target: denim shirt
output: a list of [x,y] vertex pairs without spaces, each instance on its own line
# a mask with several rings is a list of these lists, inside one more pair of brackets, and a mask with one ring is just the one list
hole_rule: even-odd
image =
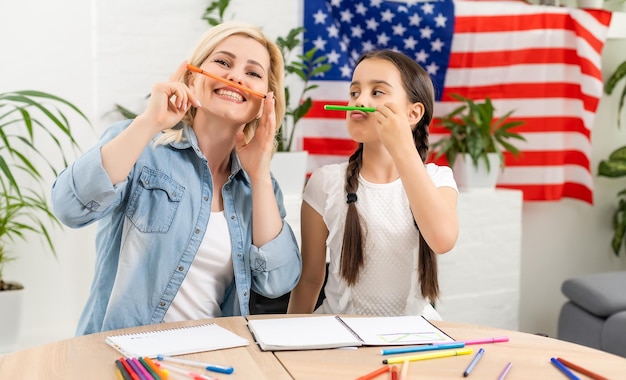
[[[193,129],[181,124],[185,138],[180,142],[146,147],[124,182],[113,185],[103,167],[100,148],[127,127],[131,121],[127,120],[115,124],[105,130],[99,142],[60,174],[53,185],[51,201],[54,213],[67,226],[77,228],[99,221],[96,242],[96,261],[94,277],[89,296],[77,328],[77,335],[162,322],[187,273],[202,240],[210,217],[213,192],[212,177],[207,161],[199,150]],[[272,180],[283,223],[282,231],[272,240],[260,247],[252,245],[252,191],[248,176],[242,169],[234,152],[231,173],[222,190],[224,213],[229,227],[235,280],[227,287],[221,307],[222,316],[247,315],[251,288],[265,297],[276,298],[292,290],[299,279],[301,271],[301,258],[295,237],[285,218],[282,193],[276,181]]]

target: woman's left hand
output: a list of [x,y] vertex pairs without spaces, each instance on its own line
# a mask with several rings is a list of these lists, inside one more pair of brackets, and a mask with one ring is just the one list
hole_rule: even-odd
[[242,131],[238,133],[235,147],[239,157],[241,164],[244,169],[252,178],[266,176],[269,178],[271,159],[274,151],[276,128],[276,121],[274,104],[275,102],[273,92],[270,92],[264,100],[262,115],[259,120],[253,137],[247,144]]

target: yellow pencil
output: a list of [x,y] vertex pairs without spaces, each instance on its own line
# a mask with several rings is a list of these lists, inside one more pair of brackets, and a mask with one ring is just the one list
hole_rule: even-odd
[[383,364],[395,364],[404,363],[405,360],[410,361],[414,361],[447,357],[454,356],[472,354],[472,348],[464,348],[462,349],[450,350],[446,350],[413,355],[409,356],[399,357],[387,359],[383,360]]

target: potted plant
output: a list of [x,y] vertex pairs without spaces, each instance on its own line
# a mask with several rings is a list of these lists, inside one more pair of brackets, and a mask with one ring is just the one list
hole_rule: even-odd
[[[620,256],[620,252],[622,245],[626,251],[626,187],[617,193],[618,201],[617,207],[612,216],[612,226],[614,231],[611,246],[613,251],[616,256]],[[626,177],[626,145],[613,151],[607,159],[601,160],[598,167],[598,175],[613,178]]]
[[52,254],[56,256],[56,250],[49,232],[51,227],[61,225],[49,208],[46,196],[49,190],[44,182],[44,172],[50,172],[56,176],[57,171],[52,160],[55,155],[49,150],[42,150],[40,144],[45,141],[54,145],[65,167],[68,163],[65,152],[68,147],[78,148],[71,131],[67,111],[79,116],[90,125],[86,116],[75,106],[66,100],[48,93],[36,91],[15,91],[0,94],[0,288],[0,330],[0,344],[0,349],[9,348],[14,344],[18,330],[16,324],[20,321],[21,290],[24,286],[16,281],[5,280],[3,274],[5,264],[17,258],[18,253],[10,252],[9,247],[11,243],[20,240],[25,240],[33,235],[42,239]]
[[[612,221],[613,235],[611,243],[612,250],[616,256],[619,256],[623,245],[626,251],[626,187],[617,193],[617,207],[612,216]],[[626,145],[614,150],[607,159],[601,160],[598,166],[598,175],[611,178],[615,178],[626,177]],[[610,76],[604,86],[604,92],[610,96],[618,84],[626,74],[626,61],[623,61]],[[621,116],[626,96],[626,85],[622,90],[619,100],[617,119],[618,129],[621,125]]]
[[[617,85],[626,74],[626,61],[622,62],[610,76],[604,86],[604,91],[607,95],[611,95],[615,89]],[[620,95],[618,108],[617,113],[617,124],[619,129],[621,123],[621,116],[625,100],[626,100],[626,86],[624,86]]]
[[[493,168],[504,169],[503,151],[507,151],[517,157],[519,150],[510,142],[510,138],[525,141],[525,138],[511,129],[523,124],[523,121],[507,121],[514,111],[509,111],[501,117],[496,119],[494,115],[495,109],[489,97],[485,98],[483,102],[478,102],[457,94],[451,94],[454,98],[464,103],[438,121],[450,133],[431,145],[435,160],[444,155],[453,169],[459,188],[467,190],[476,187],[494,188],[499,171]],[[474,175],[482,175],[477,179]]]

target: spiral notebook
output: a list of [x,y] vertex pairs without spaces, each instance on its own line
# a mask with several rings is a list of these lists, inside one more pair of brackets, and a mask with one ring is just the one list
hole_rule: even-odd
[[367,317],[345,317],[330,315],[308,317],[256,319],[248,320],[248,327],[262,350],[297,350],[320,349],[356,346],[384,346],[430,344],[449,342],[455,342],[452,338],[421,316]]
[[106,343],[116,349],[126,357],[146,357],[155,358],[159,355],[170,356],[244,346],[249,345],[250,341],[214,323],[193,326],[128,334],[109,336],[105,339]]

